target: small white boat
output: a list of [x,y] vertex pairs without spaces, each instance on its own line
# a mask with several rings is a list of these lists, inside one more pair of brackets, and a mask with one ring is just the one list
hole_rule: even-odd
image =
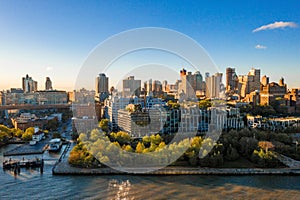
[[48,151],[50,151],[55,152],[60,150],[62,146],[62,142],[60,138],[56,138],[51,140],[50,139]]

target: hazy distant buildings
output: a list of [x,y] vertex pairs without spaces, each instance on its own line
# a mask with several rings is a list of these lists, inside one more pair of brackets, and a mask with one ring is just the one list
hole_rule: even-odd
[[137,96],[139,97],[141,93],[141,80],[136,80],[135,81],[134,76],[129,76],[128,78],[123,80],[123,91],[122,95],[125,97]]
[[27,73],[26,77],[23,77],[22,80],[22,86],[23,90],[25,93],[29,93],[32,92],[37,91],[38,85],[37,81],[34,81],[31,76],[30,78]]
[[[153,80],[151,79],[147,80],[149,81],[144,82],[144,88],[148,96],[152,96],[156,97],[162,94],[163,92],[163,87],[162,83],[158,80],[151,81]],[[166,87],[166,85],[163,86]],[[165,82],[164,84],[166,84]]]
[[45,90],[53,90],[52,83],[52,82],[49,77],[46,77],[45,88]]
[[75,90],[71,92],[68,92],[68,97],[70,102],[71,101],[73,103],[78,103],[82,104],[93,103],[95,102],[95,91],[93,90],[87,90],[83,88],[79,90]]
[[7,91],[1,95],[2,103],[2,105],[15,105],[30,104],[34,105],[59,104],[64,104],[68,103],[68,95],[66,91],[51,90],[47,91],[43,90],[41,91],[37,91],[30,93],[22,93],[18,90],[9,90],[11,91]]
[[36,100],[37,104],[41,105],[52,104],[64,104],[68,103],[68,95],[66,91],[52,90],[48,91],[36,91],[33,96]]

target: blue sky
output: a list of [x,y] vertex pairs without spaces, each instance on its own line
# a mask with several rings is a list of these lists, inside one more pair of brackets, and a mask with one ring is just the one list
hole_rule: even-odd
[[[27,73],[39,82],[39,89],[44,89],[45,76],[50,76],[53,82],[54,88],[70,90],[74,88],[77,75],[83,63],[89,54],[100,42],[113,35],[130,29],[144,27],[161,27],[175,30],[185,34],[198,42],[209,54],[221,72],[225,73],[225,68],[229,66],[235,67],[238,74],[246,74],[251,67],[261,68],[262,74],[270,75],[271,81],[278,81],[281,76],[285,77],[288,87],[300,87],[300,81],[298,77],[300,73],[300,5],[299,1],[195,1],[75,1],[54,1],[0,0],[0,90],[7,89],[11,87],[21,87],[21,77],[26,75]],[[252,31],[264,25],[270,25],[257,32]],[[289,24],[273,24],[276,22],[291,23]],[[181,66],[179,62],[176,67]]]

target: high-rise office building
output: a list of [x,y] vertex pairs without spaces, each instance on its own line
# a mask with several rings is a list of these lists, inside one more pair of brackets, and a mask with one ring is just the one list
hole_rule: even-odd
[[46,77],[45,88],[45,90],[53,90],[52,86],[52,82],[49,77]]
[[268,78],[265,74],[262,78],[262,81],[261,82],[263,86],[267,86],[265,85],[269,84],[269,76]]
[[144,82],[144,88],[148,95],[153,91],[152,86],[152,79],[148,79],[150,80]]
[[224,75],[221,73],[216,73],[216,74],[209,77],[206,77],[206,97],[209,98],[220,98],[221,96],[222,76]]
[[251,93],[252,92],[257,90],[258,92],[260,89],[260,69],[256,69],[253,68],[249,71],[248,75],[243,75],[238,77],[239,82],[238,84],[238,88],[239,94],[242,98],[246,97],[246,95]]
[[103,101],[108,96],[109,92],[108,87],[109,87],[108,83],[109,85],[109,80],[104,73],[100,73],[98,77],[96,77],[96,97],[99,98],[100,101]]
[[200,72],[198,71],[193,74],[191,73],[193,72],[188,72],[183,68],[184,69],[180,70],[180,81],[178,89],[178,94],[184,93],[185,97],[188,98],[195,98],[196,96],[196,92],[199,91],[204,90],[203,85],[203,78]]
[[29,77],[28,73],[25,78],[24,76],[22,79],[22,88],[24,92],[24,93],[28,93],[32,92],[37,91],[37,81],[35,81],[31,78],[33,77]]
[[134,76],[129,76],[128,78],[123,80],[123,96],[126,97],[137,96],[139,97],[141,93],[141,80],[136,80],[135,81]]
[[226,69],[226,91],[235,91],[237,88],[238,84],[238,80],[235,70],[235,68],[229,68],[231,67],[227,68]]

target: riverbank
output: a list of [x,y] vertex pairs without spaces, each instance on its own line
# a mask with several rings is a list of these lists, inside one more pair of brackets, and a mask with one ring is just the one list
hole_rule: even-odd
[[60,158],[57,162],[52,169],[53,175],[111,175],[239,175],[300,175],[300,167],[294,168],[289,167],[283,168],[203,168],[199,167],[177,166],[169,166],[156,170],[154,167],[151,171],[151,168],[144,169],[142,168],[130,168],[119,171],[115,169],[107,167],[91,168],[83,168],[71,166],[68,162],[69,153],[76,144],[72,141],[62,154]]
[[168,167],[154,171],[146,172],[147,173],[132,172],[130,173],[119,171],[109,168],[88,169],[71,167],[65,167],[61,168],[58,164],[53,170],[53,175],[124,175],[128,174],[133,175],[300,175],[300,169],[292,169],[288,168],[280,169],[262,169],[258,168],[248,169],[238,168],[234,169],[220,168],[192,168],[184,167],[186,168],[178,167]]
[[[189,167],[167,167],[153,171],[148,168],[146,174],[142,168],[134,170],[135,169],[125,169],[123,171],[119,171],[108,167],[90,169],[88,168],[84,168],[74,167],[69,165],[66,159],[64,159],[55,165],[52,171],[54,175],[124,175],[128,174],[133,175],[300,175],[300,168],[281,168],[277,169],[267,168],[266,169],[260,168],[211,168]],[[125,171],[135,171],[129,173]],[[141,170],[143,172],[137,172]]]

